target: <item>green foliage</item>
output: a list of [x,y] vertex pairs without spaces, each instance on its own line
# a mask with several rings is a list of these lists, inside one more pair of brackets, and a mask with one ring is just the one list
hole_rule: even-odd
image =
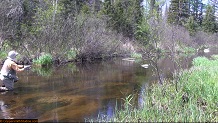
[[51,54],[45,54],[41,56],[37,59],[34,59],[33,62],[34,64],[39,65],[48,65],[52,64],[52,58]]
[[181,25],[185,24],[187,19],[189,16],[189,4],[188,0],[171,0],[171,3],[169,9],[167,21],[172,24]]
[[132,59],[133,58],[140,59],[142,58],[142,54],[134,52],[134,53],[131,54]]
[[150,27],[148,23],[148,22],[145,17],[144,17],[143,21],[137,25],[137,27],[135,33],[136,38],[140,44],[141,43],[143,45],[147,45],[149,43],[150,31]]
[[190,34],[191,35],[195,35],[195,34],[197,31],[198,25],[196,21],[195,21],[193,16],[190,16],[188,19],[187,23],[185,25],[188,30]]
[[7,57],[7,53],[4,51],[0,51],[0,59],[2,60],[6,58]]
[[72,15],[72,16],[76,16],[81,10],[84,12],[88,12],[88,9],[86,5],[85,4],[86,0],[59,0],[59,4],[61,5],[63,9],[61,11],[61,15],[65,18],[66,18]]
[[124,107],[126,111],[130,111],[133,107],[132,103],[133,97],[133,95],[131,95],[127,96],[127,97],[122,99],[124,102]]
[[181,52],[188,53],[193,53],[197,50],[193,49],[195,48],[183,46],[183,50],[182,48],[183,51]]
[[190,0],[189,2],[189,6],[190,16],[193,16],[195,21],[196,21],[198,25],[202,25],[201,24],[203,18],[202,17],[203,10],[204,4],[203,6],[202,0]]
[[105,0],[103,5],[103,9],[102,10],[103,14],[110,16],[111,16],[112,12],[112,5],[111,0]]
[[217,81],[218,77],[218,59],[210,60],[204,57],[197,57],[199,58],[195,58],[193,62],[194,66],[188,71],[186,71],[184,72],[182,77],[181,78],[184,82],[184,90],[187,94],[192,95],[193,95],[193,98],[204,101],[205,103],[206,108],[209,114],[214,113],[213,111],[218,109],[210,109],[217,103],[214,103],[218,101],[218,85]]
[[81,9],[81,12],[86,14],[90,14],[89,6],[85,5],[83,5]]
[[142,7],[141,5],[142,1],[140,0],[134,1],[136,0],[122,0],[118,1],[115,1],[113,4],[109,1],[105,1],[104,6],[104,10],[102,10],[104,14],[105,14],[109,17],[108,26],[112,28],[120,33],[122,33],[126,36],[131,37],[133,37],[136,30],[136,25],[140,23],[142,19],[142,10],[141,12]]
[[215,10],[212,6],[208,5],[206,10],[206,14],[204,18],[202,23],[203,29],[205,32],[209,33],[213,33],[218,32],[218,29],[215,16]]
[[194,61],[192,62],[194,66],[198,66],[209,67],[217,66],[218,64],[218,60],[217,59],[213,60],[209,60],[208,58],[204,57],[198,57],[192,60]]
[[53,23],[54,23],[55,19],[56,16],[60,14],[61,14],[61,13],[63,9],[63,5],[58,3],[56,4],[58,5],[50,3],[53,1],[47,1],[45,0],[44,2],[44,6],[46,7],[37,7],[35,11],[36,11],[35,16],[32,18],[35,20],[31,27],[30,27],[31,32],[30,33],[34,35],[39,35],[45,28]]
[[212,55],[211,57],[216,60],[218,60],[218,55]]
[[70,59],[75,59],[77,54],[78,53],[74,50],[69,50],[67,53],[67,58]]

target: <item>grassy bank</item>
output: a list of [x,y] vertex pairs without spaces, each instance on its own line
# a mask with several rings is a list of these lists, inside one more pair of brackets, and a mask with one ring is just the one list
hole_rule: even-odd
[[218,120],[218,60],[216,55],[212,61],[204,57],[198,57],[193,60],[193,67],[180,73],[180,78],[177,85],[178,90],[176,92],[176,84],[171,81],[165,80],[165,84],[161,85],[155,84],[150,87],[144,94],[144,103],[143,108],[137,109],[132,107],[131,103],[132,97],[130,96],[125,99],[124,108],[121,110],[116,110],[114,117],[109,119],[105,117],[105,118],[100,117],[96,120],[90,120],[87,122],[152,122],[212,122],[217,122]]

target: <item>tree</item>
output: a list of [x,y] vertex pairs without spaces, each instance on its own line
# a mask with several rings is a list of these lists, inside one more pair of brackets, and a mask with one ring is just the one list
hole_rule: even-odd
[[203,11],[204,3],[203,5],[202,0],[190,0],[190,15],[193,16],[195,21],[200,25],[202,24],[203,16]]
[[206,7],[206,14],[204,18],[203,19],[203,24],[202,22],[203,28],[203,30],[208,33],[213,33],[218,32],[217,27],[218,29],[215,16],[215,10],[213,6],[209,5]]
[[19,45],[20,45],[21,40],[23,36],[22,31],[22,24],[23,24],[27,14],[24,3],[27,1],[25,0],[12,0],[8,1],[4,0],[1,0],[0,3],[0,22],[1,26],[0,28],[0,32],[2,32],[1,37],[4,41],[4,43],[6,43],[14,48]]
[[134,34],[136,30],[136,25],[140,23],[141,23],[142,17],[142,4],[143,0],[121,0],[117,1],[105,0],[103,9],[103,13],[107,15],[109,20],[108,23],[109,27],[111,27],[119,33],[121,33],[126,36],[132,38],[136,37],[134,35]]
[[89,1],[87,0],[60,0],[59,4],[60,3],[63,7],[62,14],[63,17],[64,15],[65,20],[69,15],[73,16],[77,15],[80,11],[85,3]]
[[155,3],[156,3],[156,0],[150,0],[150,13],[153,13],[154,10],[157,10],[157,7]]
[[194,35],[196,33],[198,26],[198,25],[193,16],[190,16],[186,24],[185,25],[185,26],[188,30],[190,34],[190,35]]
[[167,19],[169,23],[175,24],[184,25],[187,20],[189,16],[189,1],[187,0],[172,0],[169,8],[168,17]]
[[209,0],[209,4],[214,7],[215,11],[215,16],[218,21],[218,0]]

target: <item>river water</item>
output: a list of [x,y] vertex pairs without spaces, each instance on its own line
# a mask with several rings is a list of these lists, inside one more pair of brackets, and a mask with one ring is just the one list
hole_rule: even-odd
[[[134,61],[126,61],[118,58],[116,59],[112,59],[105,61],[96,61],[92,63],[71,63],[61,66],[42,70],[34,68],[28,71],[18,73],[19,81],[15,85],[14,91],[4,92],[0,92],[0,104],[1,108],[0,113],[0,119],[7,119],[11,118],[16,119],[38,119],[39,122],[82,122],[90,118],[95,118],[99,116],[105,116],[112,117],[115,107],[121,107],[123,101],[122,100],[130,94],[134,93],[138,95],[136,101],[139,106],[142,102],[142,98],[140,95],[150,83],[154,82],[157,78],[155,70],[151,65],[147,68],[140,67],[143,64],[150,64],[145,61],[138,62]],[[157,64],[161,72],[161,76],[165,78],[171,78],[175,67],[170,57],[164,57],[159,60]],[[191,67],[191,60],[197,56],[202,55],[212,55],[210,54],[200,53],[194,55],[184,56],[179,58],[179,67],[185,69]]]

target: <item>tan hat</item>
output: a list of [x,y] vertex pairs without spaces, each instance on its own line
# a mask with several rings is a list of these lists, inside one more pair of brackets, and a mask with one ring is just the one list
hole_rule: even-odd
[[8,53],[8,57],[6,57],[12,60],[15,60],[17,55],[19,54],[15,51],[13,50]]

